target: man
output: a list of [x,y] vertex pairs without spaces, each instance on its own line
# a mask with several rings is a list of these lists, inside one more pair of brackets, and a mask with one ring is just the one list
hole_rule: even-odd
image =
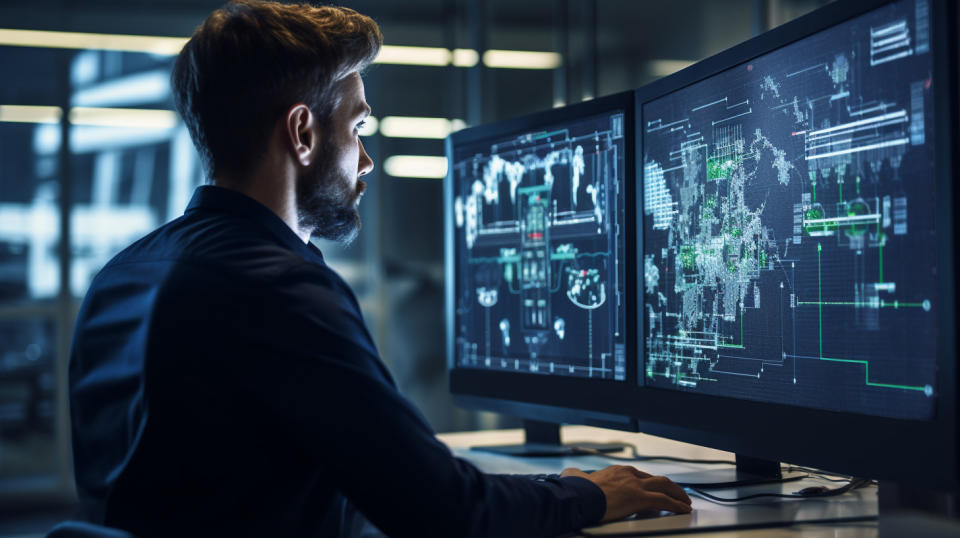
[[689,497],[671,481],[619,465],[587,475],[571,468],[561,477],[488,476],[449,452],[418,412],[399,392],[377,353],[350,288],[325,264],[310,235],[348,242],[361,227],[357,210],[372,164],[357,134],[369,111],[359,73],[375,58],[382,40],[374,21],[349,9],[239,1],[214,12],[194,34],[177,59],[172,78],[176,103],[215,185],[199,187],[184,215],[126,248],[104,267],[92,284],[79,315],[70,364],[74,456],[78,489],[86,519],[141,535],[330,536],[351,534],[355,508],[390,536],[550,536],[651,508],[689,512]]

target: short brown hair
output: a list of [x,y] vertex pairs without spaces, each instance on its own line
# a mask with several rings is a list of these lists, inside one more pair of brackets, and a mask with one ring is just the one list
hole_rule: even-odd
[[234,0],[211,14],[193,34],[180,53],[175,63],[171,79],[176,107],[187,126],[210,178],[223,173],[242,175],[263,154],[270,127],[294,104],[302,102],[308,105],[323,125],[328,123],[337,99],[335,85],[350,74],[364,69],[376,58],[382,43],[382,36],[376,23],[370,18],[345,7],[316,7],[305,4],[284,4],[254,0]]

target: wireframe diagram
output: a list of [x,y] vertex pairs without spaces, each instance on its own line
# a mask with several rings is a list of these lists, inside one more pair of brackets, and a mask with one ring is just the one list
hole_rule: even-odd
[[643,108],[643,266],[645,363],[641,375],[644,385],[758,400],[905,418],[923,418],[932,414],[935,383],[937,300],[935,213],[935,188],[932,170],[933,92],[929,7],[925,0],[892,3],[646,104]]
[[574,121],[543,130],[456,149],[454,158],[455,282],[455,330],[457,366],[534,373],[622,380],[626,378],[624,341],[623,194],[624,141],[622,111]]

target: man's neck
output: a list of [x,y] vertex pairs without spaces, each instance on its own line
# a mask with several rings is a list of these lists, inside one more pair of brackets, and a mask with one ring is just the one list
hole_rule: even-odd
[[300,228],[297,210],[296,200],[295,179],[284,174],[266,176],[253,174],[248,178],[242,181],[224,176],[215,178],[214,182],[216,186],[233,190],[241,193],[261,203],[275,213],[306,244],[310,238],[311,233]]

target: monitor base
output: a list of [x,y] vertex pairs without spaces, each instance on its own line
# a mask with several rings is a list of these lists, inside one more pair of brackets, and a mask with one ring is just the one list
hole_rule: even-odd
[[783,480],[779,462],[770,461],[736,454],[736,468],[719,469],[682,473],[669,474],[670,478],[679,485],[686,487],[711,488],[732,487],[779,482]]

